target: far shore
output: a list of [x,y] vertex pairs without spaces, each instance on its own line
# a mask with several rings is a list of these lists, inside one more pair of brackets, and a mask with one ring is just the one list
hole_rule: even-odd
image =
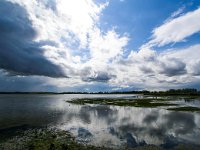
[[38,91],[32,92],[22,92],[17,91],[13,92],[1,91],[0,94],[50,94],[54,95],[59,94],[137,94],[141,95],[156,96],[192,96],[197,97],[195,96],[200,96],[200,91],[196,89],[192,89],[186,88],[188,89],[172,89],[165,91],[149,91],[145,90],[139,91],[120,91],[104,92],[46,92],[42,91],[36,92]]

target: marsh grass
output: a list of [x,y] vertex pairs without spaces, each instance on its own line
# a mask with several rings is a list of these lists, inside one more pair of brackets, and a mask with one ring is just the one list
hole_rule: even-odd
[[87,104],[92,104],[109,105],[122,106],[139,107],[151,107],[168,106],[175,106],[178,104],[167,103],[167,99],[163,98],[156,98],[158,99],[152,98],[148,98],[134,99],[116,98],[84,98],[82,99],[75,99],[67,102],[74,104],[84,105]]

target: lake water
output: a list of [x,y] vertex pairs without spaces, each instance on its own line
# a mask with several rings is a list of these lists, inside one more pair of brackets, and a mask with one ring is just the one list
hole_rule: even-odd
[[[78,142],[100,146],[117,147],[124,147],[122,146],[135,147],[147,144],[151,144],[163,147],[164,148],[169,149],[178,144],[185,143],[200,146],[200,112],[183,112],[169,111],[161,107],[153,108],[125,107],[102,105],[76,105],[65,102],[74,98],[95,97],[122,97],[131,98],[136,95],[89,95],[69,94],[67,95],[0,95],[0,140],[5,130],[13,129],[13,127],[19,128],[25,125],[28,126],[43,127],[41,126],[55,127],[64,130],[70,131],[76,138]],[[180,99],[175,102],[181,105],[196,106],[200,107],[200,100],[186,101]]]

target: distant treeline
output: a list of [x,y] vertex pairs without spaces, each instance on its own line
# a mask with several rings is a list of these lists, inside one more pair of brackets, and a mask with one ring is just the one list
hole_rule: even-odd
[[200,91],[199,91],[196,89],[191,89],[188,88],[184,89],[172,89],[165,91],[155,91],[151,92],[147,91],[143,94],[161,95],[167,95],[165,96],[170,95],[184,95],[195,96],[200,95]]
[[165,91],[149,91],[145,90],[141,91],[125,91],[109,92],[0,92],[0,94],[141,94],[148,95],[165,96],[181,95],[196,96],[200,96],[200,91],[196,90],[198,89],[191,88],[188,88],[184,89],[172,89]]
[[185,89],[172,89],[165,91],[149,91],[145,90],[141,91],[127,91],[123,92],[125,91],[121,92],[99,92],[99,94],[138,94],[151,95],[166,96],[170,95],[168,96],[173,95],[171,96],[176,95],[189,95],[193,96],[200,95],[200,91],[196,90],[198,89],[191,88],[187,88]]

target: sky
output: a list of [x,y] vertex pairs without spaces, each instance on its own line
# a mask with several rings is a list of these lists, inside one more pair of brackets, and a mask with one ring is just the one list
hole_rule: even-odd
[[63,91],[82,92],[115,91],[146,90],[165,90],[173,88],[195,88],[200,89],[200,1],[195,0],[113,0],[0,0],[0,91],[42,91],[65,92]]

